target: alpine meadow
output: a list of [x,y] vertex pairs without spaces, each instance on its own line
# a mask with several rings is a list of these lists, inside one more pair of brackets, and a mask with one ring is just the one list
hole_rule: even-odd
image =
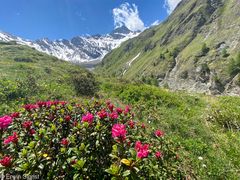
[[[13,12],[15,18],[31,18],[21,23],[34,23],[33,19],[41,12],[25,17],[25,12],[44,5],[48,18],[39,17],[38,24],[51,22],[38,30],[29,25],[28,35],[17,36],[12,34],[23,34],[28,31],[22,30],[18,23],[0,23],[0,29],[13,26],[16,31],[0,32],[0,179],[6,179],[9,175],[13,179],[76,179],[144,180],[149,179],[210,179],[240,179],[240,33],[240,0],[191,0],[142,2],[135,0],[127,2],[112,2],[108,0],[103,2],[89,1],[56,2],[32,2],[24,7],[24,0],[20,0],[18,5],[27,11]],[[148,10],[157,2],[161,4],[158,11],[166,11],[163,20],[147,25],[157,14]],[[114,17],[114,30],[106,31],[107,25],[98,26],[100,16],[106,21]],[[60,28],[51,35],[50,31],[66,20],[67,25]],[[34,38],[40,33],[45,33],[45,38]],[[3,6],[2,13],[8,6],[7,2]],[[89,22],[97,24],[94,29]],[[74,17],[79,21],[79,25],[75,23]],[[97,31],[106,33],[94,34]],[[10,10],[8,17],[12,17]],[[77,36],[75,30],[80,32]],[[58,38],[59,33],[63,38]]]

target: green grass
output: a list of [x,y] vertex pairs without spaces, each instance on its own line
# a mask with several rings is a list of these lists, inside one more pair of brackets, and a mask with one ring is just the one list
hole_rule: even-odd
[[[182,145],[183,149],[181,155],[185,165],[184,169],[190,174],[193,173],[195,178],[202,179],[238,179],[240,176],[240,160],[239,156],[240,138],[239,125],[237,130],[222,126],[222,123],[233,120],[233,122],[238,121],[239,124],[240,109],[239,104],[240,98],[206,96],[199,94],[189,94],[182,92],[170,92],[166,90],[151,86],[139,84],[130,84],[125,81],[108,80],[103,80],[102,87],[102,93],[105,98],[108,97],[119,103],[131,104],[137,116],[141,121],[146,123],[149,127],[159,128],[163,130]],[[223,110],[224,117],[215,113]],[[215,118],[208,118],[211,116]]]
[[21,104],[43,99],[45,100],[50,99],[66,99],[78,97],[75,88],[71,78],[78,76],[83,77],[90,73],[81,67],[45,54],[37,51],[32,48],[26,47],[28,46],[17,45],[13,43],[1,43],[0,46],[0,99],[2,103],[0,110],[0,113],[7,112],[12,110]]

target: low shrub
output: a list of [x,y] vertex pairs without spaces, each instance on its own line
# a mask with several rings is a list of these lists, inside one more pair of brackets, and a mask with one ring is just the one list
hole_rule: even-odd
[[171,141],[171,140],[162,130],[152,130],[134,119],[134,115],[129,106],[127,106],[123,109],[115,107],[109,100],[105,103],[93,100],[84,104],[69,103],[62,101],[56,101],[40,102],[23,106],[21,111],[0,117],[0,173],[4,174],[25,175],[37,174],[43,179],[129,179],[178,179],[183,178],[184,174],[181,170],[181,162],[179,156],[179,146]]
[[93,96],[98,90],[98,83],[95,78],[93,74],[89,73],[85,73],[81,74],[73,74],[72,79],[71,79],[74,86],[75,90],[78,95],[91,96]]

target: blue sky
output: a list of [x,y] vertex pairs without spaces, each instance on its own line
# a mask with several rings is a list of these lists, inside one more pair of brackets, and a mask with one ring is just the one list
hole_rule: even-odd
[[33,40],[46,37],[50,39],[55,39],[64,38],[68,39],[78,35],[95,34],[105,34],[112,31],[115,28],[124,24],[129,28],[133,30],[141,30],[149,26],[156,21],[164,21],[180,0],[102,0],[0,0],[0,30],[12,34],[25,38]]

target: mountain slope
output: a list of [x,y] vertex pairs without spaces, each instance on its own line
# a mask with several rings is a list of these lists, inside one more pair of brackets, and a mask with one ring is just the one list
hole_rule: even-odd
[[75,37],[70,40],[62,39],[52,41],[46,38],[34,41],[27,40],[5,33],[0,33],[0,41],[8,42],[11,41],[15,41],[19,44],[26,45],[34,48],[40,51],[64,60],[78,63],[85,62],[94,61],[98,61],[102,59],[105,55],[113,49],[117,47],[123,42],[133,37],[137,36],[140,32],[133,32],[128,29],[124,26],[116,29],[109,34],[103,35],[83,36],[79,36]]
[[[105,57],[98,69],[99,72],[103,72],[107,75],[127,78],[128,79],[139,79],[145,82],[153,81],[161,86],[166,86],[174,90],[185,90],[210,93],[223,93],[240,94],[240,90],[238,85],[239,81],[239,76],[237,72],[233,74],[229,73],[229,67],[232,61],[232,58],[236,59],[237,54],[240,48],[240,0],[183,0],[165,22],[157,26],[148,29],[135,38],[123,43],[120,47],[113,51]],[[140,53],[142,54],[128,67],[128,62]]]
[[[79,91],[79,87],[84,88],[89,92],[88,87],[94,86],[94,78],[91,73],[84,69],[79,66],[73,64],[69,62],[64,61],[37,51],[27,46],[19,45],[12,43],[6,43],[0,42],[0,101],[4,104],[8,105],[15,101],[19,103],[23,101],[27,104],[29,99],[35,98],[36,100],[45,99],[64,99],[71,97],[78,96]],[[0,109],[0,112],[9,108],[1,106],[4,109]],[[83,81],[86,80],[88,84]],[[89,77],[93,79],[89,80]]]

